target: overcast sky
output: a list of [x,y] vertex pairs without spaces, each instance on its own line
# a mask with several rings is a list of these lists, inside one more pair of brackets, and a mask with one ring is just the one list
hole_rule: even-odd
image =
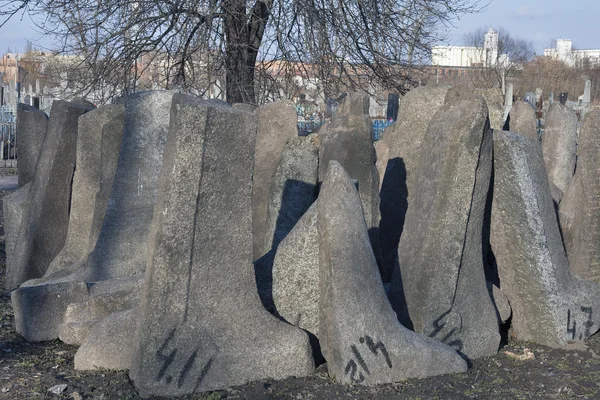
[[[543,54],[543,49],[549,46],[552,39],[562,38],[571,39],[574,47],[581,49],[600,49],[600,0],[492,0],[486,9],[478,14],[465,16],[460,20],[454,22],[455,27],[449,31],[447,43],[441,44],[460,45],[463,34],[484,26],[504,27],[518,37],[532,41],[537,54]],[[13,50],[25,51],[26,39],[33,41],[39,40],[39,35],[33,30],[31,21],[26,15],[21,21],[19,16],[0,29],[0,53],[4,53],[9,47]],[[40,43],[45,46],[51,47],[51,43],[46,40]],[[480,0],[484,3],[488,0]]]

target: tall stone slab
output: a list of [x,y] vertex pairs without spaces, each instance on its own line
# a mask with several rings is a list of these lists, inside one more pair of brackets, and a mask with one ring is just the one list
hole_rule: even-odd
[[599,321],[600,285],[580,279],[570,273],[560,234],[544,164],[542,152],[538,142],[512,132],[494,131],[494,180],[490,235],[491,246],[496,259],[501,290],[507,297],[512,308],[511,324],[514,336],[520,340],[530,341],[554,347],[563,346],[570,341],[586,339],[600,328]]
[[276,249],[279,244],[292,229],[298,221],[316,199],[318,192],[319,146],[319,135],[313,134],[306,137],[294,137],[289,140],[282,152],[281,160],[274,174],[271,182],[263,249],[263,253]]
[[400,107],[398,121],[386,129],[382,139],[389,147],[389,160],[386,165],[385,174],[381,177],[380,208],[381,212],[380,235],[382,254],[385,267],[383,277],[384,281],[390,281],[399,242],[404,224],[410,191],[412,187],[421,149],[421,145],[429,123],[434,115],[444,104],[446,96],[450,86],[446,85],[419,86],[409,92],[403,97]]
[[582,101],[582,103],[589,104],[591,101],[591,82],[590,80],[586,80],[584,90]]
[[[2,198],[5,236],[6,270],[14,270],[15,266],[14,253],[20,227],[22,222],[26,207],[28,206],[29,194],[31,183],[28,183],[12,193],[6,195]],[[12,279],[7,276],[5,283],[6,290],[11,290],[19,286],[19,281],[14,281],[14,279],[19,277],[13,275]]]
[[71,199],[71,210],[66,241],[62,250],[51,262],[45,275],[46,281],[61,276],[65,276],[82,266],[88,255],[94,248],[101,228],[112,187],[117,165],[123,132],[125,106],[121,104],[114,104],[101,107],[85,114],[79,120],[79,132],[77,145],[76,170],[73,179],[73,189]]
[[513,132],[517,132],[530,139],[534,140],[538,140],[537,127],[537,121],[534,108],[526,101],[519,100],[514,103],[508,116],[506,128]]
[[574,178],[568,188],[560,205],[559,212],[560,225],[565,247],[568,257],[571,271],[581,278],[600,283],[600,248],[598,244],[600,239],[600,215],[597,211],[600,201],[600,182],[597,177],[600,166],[600,112],[595,111],[588,114],[581,129],[577,161],[577,167]]
[[410,196],[404,231],[398,249],[399,268],[394,271],[390,295],[391,302],[404,325],[413,327],[415,331],[435,338],[454,347],[471,359],[495,354],[499,348],[500,338],[496,311],[486,285],[482,251],[482,231],[485,207],[490,183],[492,164],[492,140],[485,100],[481,98],[474,100],[463,100],[448,103],[438,111],[430,123],[423,141],[423,149]]
[[503,116],[504,110],[503,105],[504,97],[500,88],[481,88],[459,87],[454,87],[449,90],[446,96],[445,103],[460,100],[472,100],[477,96],[481,96],[485,99],[488,109],[488,113],[490,121],[490,125],[492,129],[501,129],[504,124],[504,120]]
[[[98,236],[93,249],[83,264],[75,271],[65,276],[61,273],[54,279],[28,282],[12,293],[11,297],[15,315],[17,331],[30,341],[50,340],[59,336],[59,329],[68,306],[73,303],[83,303],[90,294],[87,284],[102,281],[143,275],[146,263],[147,240],[157,195],[158,177],[162,164],[162,157],[168,129],[172,91],[151,91],[129,95],[120,102],[125,105],[122,140],[113,182]],[[97,201],[95,207],[103,208],[101,201]]]
[[14,249],[14,263],[7,271],[7,282],[12,282],[11,291],[27,280],[43,276],[51,261],[60,251],[64,245],[68,226],[72,179],[75,167],[78,126],[78,118],[90,109],[62,101],[54,101],[52,108],[51,115],[38,160],[29,195],[29,206],[24,209],[23,220],[18,233]]
[[319,282],[320,286],[319,313],[320,324],[319,337],[322,352],[327,361],[328,373],[339,382],[350,384],[374,384],[394,382],[411,377],[423,377],[466,370],[466,363],[453,349],[435,340],[410,331],[401,325],[387,299],[370,244],[360,198],[350,177],[339,163],[331,161],[318,201],[319,265]]
[[135,348],[130,374],[142,397],[153,396],[175,396],[189,393],[220,389],[268,377],[277,379],[293,375],[302,376],[311,373],[314,367],[308,337],[302,331],[271,316],[260,305],[252,270],[252,180],[253,152],[257,126],[256,116],[230,108],[208,105],[197,99],[181,95],[174,95],[165,164],[160,176],[159,191],[149,242],[150,251]]
[[343,166],[353,179],[358,180],[358,188],[364,211],[372,245],[379,262],[381,257],[381,252],[379,242],[379,224],[380,220],[379,197],[379,177],[376,166],[376,155],[372,141],[373,130],[370,118],[366,115],[358,116],[343,116],[334,118],[329,124],[322,127],[319,134],[320,145],[319,152],[319,181],[323,181],[326,174],[329,161],[336,160]]
[[253,258],[258,260],[264,253],[263,242],[265,235],[271,181],[280,161],[283,148],[289,139],[298,135],[297,126],[297,114],[294,104],[290,101],[281,100],[258,107],[255,112],[258,117],[258,130],[256,138],[253,182],[253,217],[252,215],[254,240],[253,251]]
[[36,165],[44,139],[48,120],[48,116],[43,112],[32,106],[27,105],[23,103],[18,103],[17,109],[18,166],[17,164],[19,187],[22,187],[33,179]]
[[338,108],[336,112],[336,117],[351,116],[369,115],[370,99],[369,94],[362,92],[349,92],[343,99],[340,103]]
[[544,134],[542,140],[543,155],[549,182],[557,187],[564,193],[571,182],[575,169],[577,145],[577,137],[578,121],[575,112],[564,105],[556,103],[550,106],[546,117]]

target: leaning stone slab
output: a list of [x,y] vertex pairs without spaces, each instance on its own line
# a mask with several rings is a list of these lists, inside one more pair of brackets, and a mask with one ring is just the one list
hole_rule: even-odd
[[128,276],[143,275],[146,264],[147,239],[156,200],[159,172],[162,165],[162,155],[166,141],[166,133],[168,129],[172,92],[156,91],[132,94],[124,99],[125,115],[123,133],[116,171],[100,232],[94,248],[80,268],[68,275],[46,280],[28,282],[12,293],[17,331],[29,341],[50,340],[58,337],[59,329],[68,306],[73,303],[83,303],[89,295],[88,289],[82,291],[83,285]]
[[[14,253],[18,234],[28,202],[31,184],[29,182],[14,192],[6,195],[2,199],[4,220],[5,238],[6,270],[14,270],[15,266]],[[19,286],[19,281],[17,276],[13,275],[12,277],[6,276],[5,286],[6,290],[12,290]]]
[[598,284],[580,279],[571,274],[561,239],[539,142],[530,140],[519,134],[510,132],[494,131],[494,180],[490,238],[492,249],[496,259],[501,290],[508,297],[512,310],[511,325],[516,338],[554,347],[563,346],[571,341],[585,339],[599,330],[600,288]]
[[446,85],[419,86],[410,91],[404,96],[400,105],[399,116],[396,123],[386,128],[382,140],[386,142],[389,149],[388,161],[384,175],[380,177],[381,181],[380,204],[381,213],[380,232],[382,256],[384,262],[383,279],[389,283],[397,254],[398,243],[402,234],[408,203],[409,194],[412,187],[421,149],[421,145],[429,123],[434,115],[444,104],[446,96],[450,86]]
[[581,129],[577,161],[577,167],[574,178],[568,188],[560,205],[559,214],[561,229],[571,271],[581,278],[600,283],[600,248],[599,244],[600,236],[600,214],[598,210],[600,203],[600,181],[598,181],[598,172],[600,168],[600,112],[595,111],[588,114]]
[[575,169],[577,145],[577,135],[578,125],[577,116],[574,111],[563,105],[557,102],[550,105],[546,118],[544,134],[542,140],[542,145],[544,160],[549,181],[564,193],[567,189],[572,179]]
[[160,175],[159,194],[149,239],[149,256],[134,355],[130,374],[141,396],[175,396],[189,393],[221,389],[259,379],[309,375],[314,367],[308,337],[304,332],[271,316],[262,307],[257,293],[252,266],[252,178],[253,152],[257,126],[256,117],[252,114],[230,108],[212,106],[189,96],[174,95],[171,120],[164,165]]
[[521,100],[514,102],[508,117],[508,129],[513,132],[517,132],[526,137],[532,140],[538,140],[537,127],[537,121],[534,109],[529,103]]
[[14,249],[14,262],[7,271],[7,282],[12,282],[11,289],[30,279],[42,277],[51,262],[64,246],[67,233],[72,180],[75,164],[78,128],[78,118],[90,109],[62,101],[54,101],[49,121],[30,190],[29,206],[25,208],[22,222]]
[[339,382],[350,384],[374,384],[394,382],[413,377],[423,377],[465,371],[467,367],[466,362],[451,348],[435,340],[410,331],[401,325],[387,299],[370,243],[360,198],[350,177],[339,163],[332,161],[322,187],[318,202],[319,262],[319,280],[320,288],[319,311],[320,319],[319,338],[322,351],[327,363],[329,374]]
[[18,164],[17,166],[19,187],[22,187],[33,179],[36,165],[44,139],[47,127],[48,117],[45,113],[32,106],[21,103],[19,103],[17,107]]
[[293,325],[301,328],[318,337],[319,333],[319,313],[318,309],[319,293],[319,243],[317,225],[317,202],[315,202],[302,217],[293,229],[279,245],[274,259],[272,275],[272,295],[277,314]]
[[496,354],[500,343],[500,338],[497,315],[486,284],[482,252],[482,231],[485,208],[492,170],[492,140],[486,104],[480,96],[477,100],[463,100],[448,103],[438,111],[430,123],[422,144],[423,148],[419,165],[416,171],[404,228],[398,251],[399,269],[394,270],[390,295],[391,303],[405,326],[412,326],[415,331],[439,340],[454,347],[471,359]]
[[445,102],[461,100],[471,100],[480,94],[485,99],[488,109],[490,124],[491,129],[502,129],[504,124],[504,109],[503,105],[504,101],[504,97],[500,88],[481,88],[459,87],[453,87],[448,92],[446,96]]
[[272,178],[280,162],[283,149],[289,139],[298,135],[297,126],[297,114],[294,104],[290,101],[281,100],[258,107],[254,112],[258,117],[258,131],[256,136],[253,187],[253,214],[252,218],[254,239],[253,252],[253,258],[257,259],[270,249],[265,250],[263,241],[266,233],[267,212]]

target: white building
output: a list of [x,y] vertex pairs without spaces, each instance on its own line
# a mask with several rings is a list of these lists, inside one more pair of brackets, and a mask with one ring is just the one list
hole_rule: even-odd
[[432,49],[432,64],[439,66],[466,67],[493,67],[497,65],[502,66],[508,66],[509,62],[509,56],[505,54],[498,55],[498,33],[491,28],[484,36],[484,47],[462,46],[434,46]]
[[555,48],[544,49],[544,56],[563,61],[569,66],[573,67],[574,66],[581,67],[585,65],[593,68],[600,66],[600,49],[594,50],[573,50],[571,40],[567,39],[557,39]]

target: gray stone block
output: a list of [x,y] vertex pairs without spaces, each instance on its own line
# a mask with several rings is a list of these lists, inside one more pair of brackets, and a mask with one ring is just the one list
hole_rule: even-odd
[[280,244],[277,250],[273,264],[272,281],[272,295],[277,314],[293,325],[301,328],[319,337],[319,313],[318,309],[319,293],[319,242],[317,226],[317,202],[315,202],[302,217],[294,228]]
[[577,167],[574,178],[568,188],[560,205],[559,212],[560,224],[566,252],[568,256],[571,271],[581,278],[600,283],[600,216],[598,212],[598,206],[600,206],[600,183],[598,179],[598,171],[600,167],[600,112],[595,112],[588,113],[581,129],[577,161]]
[[483,88],[461,87],[453,87],[448,92],[445,99],[445,103],[460,100],[474,100],[477,96],[481,96],[485,99],[488,109],[488,113],[490,121],[490,125],[492,129],[502,129],[504,124],[504,109],[503,105],[504,101],[504,97],[500,88]]
[[327,363],[329,373],[338,382],[350,384],[374,384],[394,382],[413,377],[423,377],[467,370],[466,362],[451,348],[437,341],[408,330],[399,323],[387,299],[370,243],[360,198],[350,177],[339,163],[332,161],[322,187],[318,202],[319,264],[319,280],[320,288],[319,311],[320,319],[319,338],[322,351]]
[[537,126],[537,119],[533,107],[527,102],[519,100],[514,103],[508,117],[508,123],[507,128],[513,132],[517,132],[526,137],[532,140],[538,141]]
[[473,101],[467,100],[448,103],[438,111],[430,123],[423,141],[420,162],[414,173],[413,190],[410,194],[405,224],[398,251],[399,268],[394,270],[390,295],[391,302],[404,325],[413,327],[415,331],[438,339],[454,347],[471,359],[495,354],[499,348],[500,338],[497,315],[486,284],[482,251],[482,227],[492,168],[492,135],[489,129],[488,111],[482,97]]
[[136,327],[136,318],[138,314],[138,309],[130,309],[112,314],[93,327],[93,328],[76,353],[74,359],[75,370],[93,370],[102,368],[116,370],[126,370],[130,367],[133,356],[134,348],[134,335]]
[[382,276],[385,281],[390,281],[392,271],[395,267],[395,261],[397,257],[397,249],[404,225],[409,196],[413,183],[421,150],[421,144],[429,123],[434,115],[443,105],[450,86],[446,85],[429,85],[415,88],[408,92],[402,99],[397,122],[385,129],[383,140],[389,148],[389,154],[384,176],[380,176],[381,180],[380,202],[381,218],[379,232],[383,262]]
[[369,115],[370,98],[368,94],[363,92],[350,92],[344,97],[340,103],[336,112],[336,117],[351,116]]
[[[72,180],[75,168],[78,127],[78,118],[90,109],[85,108],[63,101],[54,101],[44,140],[29,193],[29,205],[25,210],[14,249],[14,262],[11,268],[7,270],[7,281],[18,285],[30,279],[42,277],[50,263],[63,247],[66,239],[69,217]],[[10,289],[17,288],[13,285]]]
[[550,105],[546,117],[544,134],[542,138],[542,147],[545,165],[548,176],[549,182],[554,185],[564,193],[571,182],[575,169],[577,146],[577,136],[578,122],[576,113],[564,105],[557,102]]
[[281,100],[258,107],[254,112],[258,117],[258,129],[255,147],[253,185],[253,233],[254,237],[253,256],[255,260],[264,255],[265,251],[263,246],[266,229],[267,214],[271,184],[273,176],[281,159],[283,148],[289,139],[298,135],[297,126],[297,114],[293,102]]
[[562,242],[548,182],[540,143],[513,132],[494,131],[494,181],[491,219],[490,240],[497,264],[500,287],[509,300],[512,310],[511,324],[514,336],[519,339],[555,347],[565,346],[568,342],[587,338],[599,329],[598,312],[600,300],[600,288],[598,284],[580,279],[570,273]]
[[308,337],[304,332],[269,315],[260,305],[252,265],[252,175],[257,124],[255,115],[230,108],[210,106],[197,99],[181,95],[174,95],[171,120],[164,165],[160,175],[159,194],[149,239],[149,256],[134,357],[130,374],[141,396],[175,396],[189,393],[221,389],[259,379],[309,375],[314,367]]
[[36,165],[44,139],[47,127],[48,117],[45,113],[32,106],[20,103],[17,106],[18,165],[17,166],[19,187],[22,187],[33,179]]
[[369,235],[379,266],[381,259],[381,251],[379,243],[379,224],[380,220],[379,197],[379,177],[376,166],[376,156],[372,141],[373,133],[372,123],[368,115],[355,116],[351,115],[334,118],[329,124],[322,126],[319,135],[320,144],[319,153],[319,181],[323,180],[327,171],[327,167],[330,161],[334,160],[340,163],[352,178],[358,181],[358,188],[363,207],[365,220],[369,229]]
[[[4,219],[5,241],[6,265],[7,271],[16,269],[14,252],[18,234],[28,202],[31,184],[27,183],[19,189],[12,193],[6,195],[2,198]],[[6,276],[5,286],[6,290],[12,290],[18,287],[20,283],[20,279],[16,275]]]

